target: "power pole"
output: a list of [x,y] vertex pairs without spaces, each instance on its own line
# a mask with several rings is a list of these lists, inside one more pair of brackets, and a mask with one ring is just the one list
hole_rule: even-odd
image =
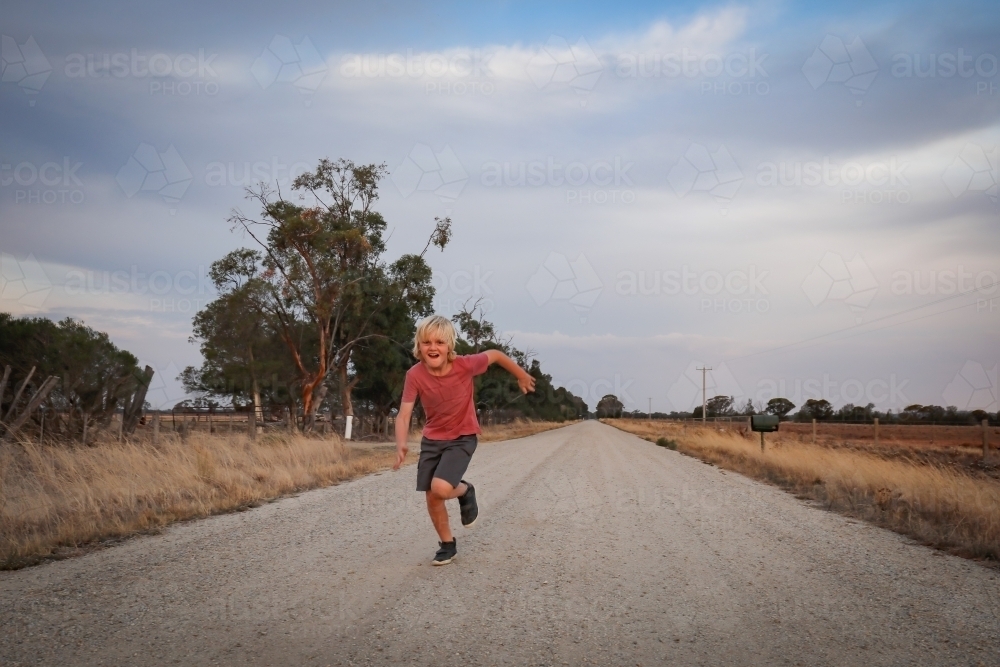
[[706,412],[706,372],[712,370],[712,368],[703,367],[696,369],[702,371],[703,375],[702,392],[703,396],[702,409],[703,407],[702,417],[703,425],[707,423]]

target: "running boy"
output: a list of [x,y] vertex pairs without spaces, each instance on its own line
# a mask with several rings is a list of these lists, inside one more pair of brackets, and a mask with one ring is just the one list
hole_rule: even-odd
[[417,471],[417,491],[425,492],[428,511],[440,541],[432,565],[446,565],[457,555],[456,541],[452,535],[445,501],[454,498],[459,500],[462,525],[470,529],[479,515],[474,486],[463,478],[477,445],[477,435],[481,433],[473,399],[473,377],[485,373],[490,363],[497,363],[516,377],[521,393],[534,392],[535,379],[503,352],[491,349],[478,354],[457,356],[455,352],[456,332],[451,321],[441,315],[433,315],[418,322],[412,354],[420,361],[407,372],[395,430],[397,449],[397,459],[393,469],[398,471],[408,451],[407,440],[412,412],[416,398],[420,398],[427,419],[423,429]]

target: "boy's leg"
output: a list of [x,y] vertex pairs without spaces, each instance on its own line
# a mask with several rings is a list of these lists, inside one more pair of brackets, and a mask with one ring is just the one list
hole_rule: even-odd
[[426,492],[426,496],[428,511],[433,524],[441,542],[451,542],[453,538],[450,528],[449,519],[445,501],[451,499],[459,497],[467,491],[467,485],[461,482],[456,488],[445,480],[434,477],[431,482],[431,489]]

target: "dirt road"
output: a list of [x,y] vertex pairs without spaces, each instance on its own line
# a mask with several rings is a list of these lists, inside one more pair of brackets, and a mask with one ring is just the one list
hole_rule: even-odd
[[429,567],[436,544],[411,467],[304,494],[249,511],[171,527],[163,535],[140,538],[79,558],[0,575],[0,664],[89,665],[245,665],[659,665],[1000,665],[1000,572],[916,545],[900,536],[817,509],[776,489],[718,469],[592,421],[514,441],[481,445],[467,477],[477,484],[482,514],[475,530],[457,529],[459,556],[451,566]]

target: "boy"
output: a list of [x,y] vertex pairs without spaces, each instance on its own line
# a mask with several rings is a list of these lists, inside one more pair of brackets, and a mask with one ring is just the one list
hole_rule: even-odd
[[457,555],[456,541],[452,535],[445,501],[454,498],[459,500],[462,525],[470,529],[479,515],[474,486],[462,479],[477,445],[477,436],[480,432],[473,397],[473,377],[485,373],[490,363],[497,363],[516,377],[521,393],[534,392],[535,380],[502,351],[490,350],[477,354],[457,356],[455,352],[456,334],[451,321],[441,315],[433,315],[418,322],[412,354],[420,361],[407,372],[395,430],[397,449],[397,459],[393,469],[398,471],[408,451],[407,440],[415,400],[419,396],[427,418],[422,434],[420,454],[417,469],[417,491],[425,492],[428,511],[440,541],[432,565],[446,565]]

